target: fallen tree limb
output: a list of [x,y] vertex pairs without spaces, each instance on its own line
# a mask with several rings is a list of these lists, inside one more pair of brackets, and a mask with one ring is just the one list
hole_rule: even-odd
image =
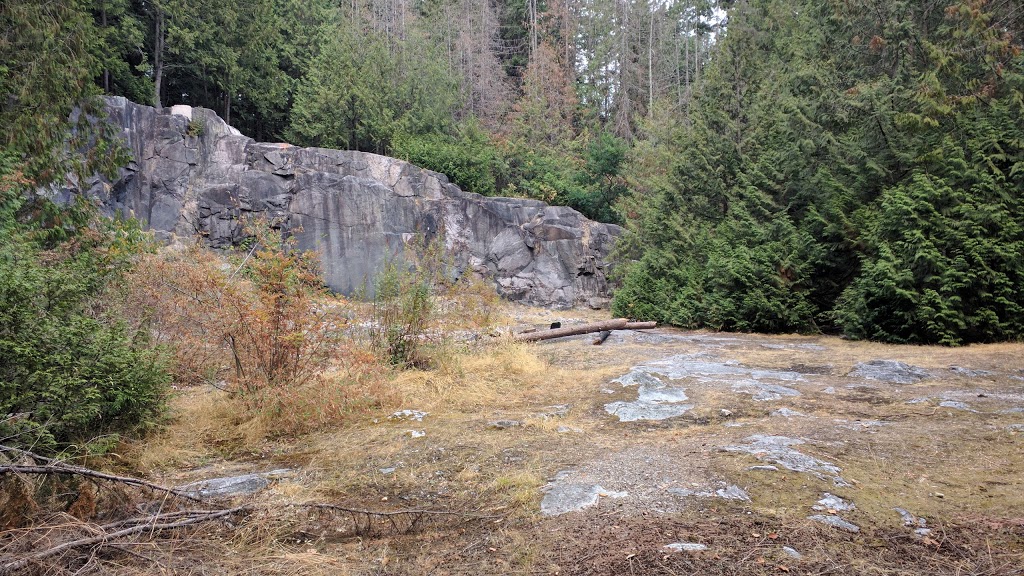
[[626,329],[647,329],[656,327],[657,322],[630,322],[624,318],[612,320],[534,332],[517,334],[513,340],[520,342],[532,342],[577,335],[599,332]]
[[185,492],[171,488],[166,487],[135,478],[112,475],[81,467],[68,465],[53,461],[47,465],[0,465],[0,476],[8,474],[25,474],[46,475],[51,474],[75,475],[120,483],[139,488],[145,488],[179,497],[194,502],[205,503],[203,499],[195,497]]
[[233,508],[216,511],[209,511],[198,516],[168,523],[159,523],[145,522],[129,528],[88,538],[84,538],[67,542],[7,563],[0,566],[0,574],[11,574],[26,567],[33,562],[37,562],[74,549],[83,548],[106,543],[123,537],[146,532],[154,532],[188,526],[221,518],[234,514],[250,510],[249,504]]
[[409,509],[388,511],[372,510],[352,508],[332,504],[316,503],[308,504],[297,504],[298,507],[332,510],[348,513],[385,517],[403,515],[424,515],[457,516],[469,519],[493,519],[502,518],[502,516],[494,515],[484,515],[440,510],[418,509]]
[[[194,497],[180,491],[135,478],[118,476],[78,466],[69,465],[22,450],[0,445],[0,453],[12,453],[32,459],[38,464],[0,464],[0,476],[24,474],[45,475],[74,475],[126,485],[137,489],[159,491],[205,505],[200,509],[148,513],[111,522],[101,525],[85,521],[51,523],[23,529],[16,543],[9,543],[0,549],[0,576],[18,573],[28,568],[56,563],[68,566],[86,561],[85,568],[89,567],[102,549],[114,549],[147,561],[149,557],[124,549],[128,545],[160,542],[153,535],[158,532],[183,528],[217,520],[227,521],[230,516],[257,512],[270,514],[296,508],[334,512],[351,516],[354,531],[373,534],[376,530],[373,525],[381,521],[399,533],[412,532],[428,518],[448,517],[464,522],[480,520],[500,520],[504,517],[454,511],[421,509],[373,510],[323,503],[265,505],[246,504],[229,508]],[[26,553],[13,552],[18,547],[28,548]],[[40,544],[49,539],[46,549]],[[69,517],[61,512],[62,519]],[[171,538],[180,538],[176,533]],[[286,517],[279,514],[281,521]]]

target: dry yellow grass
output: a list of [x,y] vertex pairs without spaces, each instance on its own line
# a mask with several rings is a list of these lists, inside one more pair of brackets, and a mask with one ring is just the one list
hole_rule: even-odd
[[[135,456],[142,470],[159,470],[181,482],[216,473],[291,466],[297,472],[257,498],[271,508],[289,503],[330,502],[371,509],[428,508],[496,516],[494,521],[435,523],[413,535],[381,533],[371,537],[332,537],[334,526],[303,514],[281,514],[247,523],[247,531],[223,543],[229,573],[276,574],[463,573],[522,574],[566,570],[573,551],[561,547],[572,519],[544,520],[538,510],[542,487],[560,470],[584,466],[631,446],[650,446],[699,459],[678,472],[686,482],[726,478],[750,491],[755,501],[738,508],[710,502],[674,517],[671,531],[715,517],[719,538],[735,536],[724,531],[758,531],[749,522],[785,527],[819,571],[838,558],[859,562],[858,572],[906,574],[883,567],[897,556],[870,556],[871,541],[849,544],[849,551],[818,535],[823,529],[808,522],[809,506],[825,491],[838,491],[829,480],[785,471],[769,475],[748,470],[755,456],[722,453],[716,448],[760,432],[819,439],[801,446],[803,452],[837,464],[855,485],[840,491],[859,505],[855,520],[873,530],[902,530],[894,501],[938,526],[962,517],[1024,515],[1024,458],[1019,436],[1005,431],[1014,415],[978,414],[904,402],[909,390],[924,396],[955,385],[957,376],[903,387],[846,388],[842,377],[859,361],[888,357],[938,371],[956,365],[1005,371],[1020,368],[1021,344],[1005,344],[961,348],[895,347],[812,336],[715,335],[688,333],[696,339],[657,344],[627,341],[609,346],[590,346],[588,339],[525,345],[486,336],[481,343],[449,346],[433,369],[393,372],[373,383],[373,397],[387,400],[355,410],[339,423],[302,435],[275,435],[273,420],[241,421],[224,396],[191,388],[174,399],[176,417],[165,433],[141,446]],[[726,387],[690,387],[687,392],[697,407],[684,417],[661,423],[619,424],[603,412],[603,404],[636,393],[607,384],[635,364],[677,353],[710,352],[751,367],[821,369],[820,388],[834,380],[837,393],[829,395],[808,391],[785,404],[815,418],[768,418],[776,404],[755,401]],[[498,325],[544,324],[556,315],[546,311],[520,312],[493,322]],[[837,420],[884,421],[886,425],[864,431],[836,429]],[[430,412],[422,422],[388,418],[398,408]],[[523,425],[499,431],[488,424],[496,420],[517,420]],[[1004,381],[990,384],[972,382],[981,391],[1007,388]],[[733,557],[738,574],[749,568],[746,556]],[[608,530],[632,522],[611,514]],[[927,573],[939,559],[913,564]],[[554,416],[551,405],[570,405],[563,415]],[[209,467],[198,473],[183,470],[203,463]],[[1013,537],[992,541],[1013,547]],[[421,439],[409,436],[410,429],[426,433]],[[620,542],[615,532],[599,535]],[[704,340],[722,339],[709,348]]]

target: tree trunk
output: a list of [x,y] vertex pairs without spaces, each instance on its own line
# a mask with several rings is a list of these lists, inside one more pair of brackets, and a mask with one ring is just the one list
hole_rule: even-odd
[[653,2],[651,5],[648,35],[648,117],[653,116],[654,85],[653,76],[653,47],[654,25],[656,11]]
[[[108,67],[104,66],[103,73],[103,86],[105,95],[110,93],[110,76]],[[107,34],[107,13],[106,2],[104,1],[101,6],[101,26],[104,34]]]
[[161,95],[161,89],[164,61],[164,14],[162,8],[157,5],[154,16],[155,24],[154,49],[154,105],[158,110],[162,108]]

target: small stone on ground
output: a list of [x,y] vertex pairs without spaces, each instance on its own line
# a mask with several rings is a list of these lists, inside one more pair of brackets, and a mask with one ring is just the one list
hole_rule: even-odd
[[807,517],[811,520],[821,523],[827,524],[836,528],[844,530],[853,533],[857,533],[861,530],[859,527],[837,516],[827,515],[814,515]]
[[673,551],[703,551],[707,549],[706,545],[698,543],[681,542],[665,545],[664,548]]
[[847,511],[856,509],[856,505],[839,497],[826,492],[821,500],[818,501],[816,505],[812,506],[813,510],[821,511],[824,510]]
[[416,410],[404,409],[396,412],[390,415],[389,419],[417,421],[422,421],[424,417],[429,416],[428,412]]

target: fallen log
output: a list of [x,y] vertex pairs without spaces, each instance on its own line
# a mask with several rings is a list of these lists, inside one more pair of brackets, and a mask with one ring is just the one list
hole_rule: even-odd
[[657,326],[657,321],[646,321],[644,322],[631,322],[627,323],[624,329],[634,330],[643,329],[651,329]]
[[600,332],[598,336],[593,343],[595,345],[600,345],[610,336],[611,332],[610,330],[606,330]]
[[519,342],[532,342],[564,337],[591,333],[624,329],[644,329],[656,327],[656,322],[630,322],[624,318],[599,322],[535,332],[517,334],[514,339]]
[[624,318],[554,329],[525,334],[520,334],[516,335],[515,340],[519,342],[530,342],[539,341],[568,336],[578,335],[609,330],[622,329],[628,324],[628,320]]

